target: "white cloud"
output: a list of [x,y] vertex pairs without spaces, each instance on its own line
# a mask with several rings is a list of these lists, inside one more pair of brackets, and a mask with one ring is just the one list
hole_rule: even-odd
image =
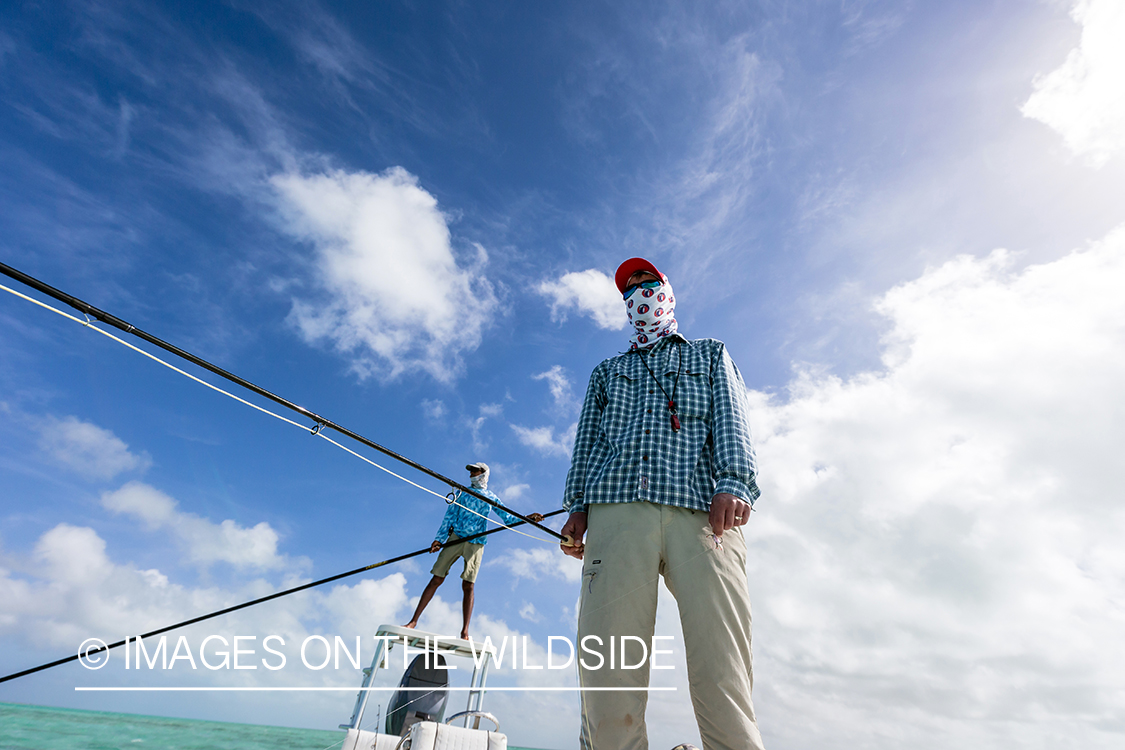
[[510,425],[521,444],[531,448],[545,455],[569,458],[575,435],[577,422],[566,431],[556,435],[554,427],[545,426],[530,428],[514,424]]
[[1039,120],[1060,133],[1069,149],[1075,154],[1088,157],[1096,167],[1125,150],[1125,44],[1125,5],[1119,0],[1079,0],[1070,15],[1083,27],[1079,47],[1072,50],[1059,68],[1035,80],[1033,93],[1021,110],[1025,116]]
[[547,380],[550,392],[554,400],[556,409],[563,412],[568,412],[575,408],[577,404],[572,391],[570,382],[563,367],[555,364],[550,370],[532,376],[532,380]]
[[[33,572],[22,577],[0,568],[0,632],[8,639],[16,637],[36,646],[71,650],[87,637],[96,636],[108,641],[160,627],[269,593],[277,589],[261,579],[227,589],[187,586],[171,582],[158,569],[145,570],[111,560],[106,543],[93,529],[63,523],[42,534],[28,560],[15,559],[16,567]],[[268,605],[233,613],[193,630],[197,633],[281,633],[288,644],[298,643],[318,621],[326,627],[311,632],[332,632],[353,636],[370,634],[373,623],[396,622],[407,600],[405,577],[399,572],[377,580],[367,579],[350,586],[339,584],[326,591],[312,590],[282,599]],[[355,681],[354,674],[339,674],[335,679],[349,685]],[[208,677],[223,683],[230,674],[211,672]],[[275,675],[283,680],[292,679],[284,671]],[[98,676],[112,678],[113,670],[106,670]],[[179,673],[169,678],[174,682],[186,676]],[[253,677],[269,679],[259,669]]]
[[[272,178],[292,233],[316,246],[316,284],[324,295],[316,301],[295,299],[292,318],[307,341],[331,341],[339,351],[352,355],[354,369],[363,376],[395,377],[406,371],[423,370],[442,380],[450,380],[459,365],[459,354],[476,348],[497,304],[492,288],[479,269],[460,266],[453,252],[448,224],[432,195],[420,187],[415,177],[399,167],[379,174],[336,172],[310,175],[286,174]],[[477,247],[477,266],[487,261],[483,248]]]
[[421,404],[424,415],[429,419],[436,420],[440,420],[446,413],[446,408],[442,400],[437,400],[423,399]]
[[[43,534],[31,556],[5,555],[5,561],[22,574],[0,568],[0,636],[6,645],[8,672],[72,653],[85,638],[97,637],[109,642],[215,611],[304,582],[288,575],[278,584],[260,579],[240,581],[225,578],[221,585],[191,585],[171,581],[160,571],[116,561],[94,529],[61,524]],[[186,637],[197,658],[203,639],[213,633],[230,639],[235,635],[256,636],[257,640],[242,643],[258,652],[247,660],[253,665],[263,655],[262,640],[268,633],[282,636],[288,665],[280,671],[191,668],[183,662],[174,670],[141,673],[124,671],[121,648],[112,652],[109,667],[92,674],[75,665],[51,670],[44,679],[57,680],[71,693],[75,683],[135,687],[139,684],[159,686],[286,686],[300,684],[355,688],[363,677],[344,659],[339,670],[330,668],[318,673],[303,669],[300,660],[300,643],[311,634],[340,635],[350,646],[357,634],[363,638],[365,661],[372,658],[371,634],[377,624],[402,622],[407,594],[405,577],[398,572],[385,577],[309,590],[168,633],[170,649],[180,636]],[[355,693],[303,694],[293,699],[274,693],[236,693],[203,711],[210,719],[234,721],[252,716],[264,723],[278,723],[277,716],[285,716],[285,723],[308,726],[330,726],[348,717]],[[384,682],[398,679],[393,670],[380,676]]]
[[502,500],[507,504],[518,500],[524,496],[526,492],[530,489],[530,485],[526,483],[519,483],[504,487],[498,493]]
[[542,617],[538,612],[533,604],[529,602],[524,602],[519,611],[520,617],[531,622],[536,623],[541,621]]
[[481,439],[481,432],[486,422],[489,418],[495,418],[501,416],[503,412],[503,406],[498,403],[486,403],[480,405],[478,411],[478,417],[467,422],[470,430],[474,450],[479,451],[487,450],[488,442]]
[[553,321],[564,322],[571,308],[592,319],[600,329],[619,330],[627,326],[627,318],[621,296],[613,280],[601,271],[589,269],[584,271],[567,273],[555,281],[543,281],[538,288],[539,292],[551,300],[551,316]]
[[1125,445],[1125,295],[1125,227],[1085,251],[1014,273],[1010,254],[999,251],[984,259],[960,257],[886,293],[877,306],[893,325],[885,340],[884,369],[847,379],[803,373],[792,383],[788,402],[751,392],[764,495],[750,524],[750,578],[755,607],[758,700],[763,728],[776,744],[810,748],[833,744],[879,747],[1005,747],[1047,744],[1116,748],[1125,730],[1125,653],[1118,647],[1125,617],[1117,603],[1125,599],[1125,513],[1120,502],[1120,446]]
[[135,454],[129,451],[128,445],[111,431],[81,420],[73,415],[62,418],[48,417],[40,420],[37,426],[40,434],[40,447],[59,463],[88,478],[108,480],[128,471],[143,471],[151,465],[151,460],[147,454]]
[[0,569],[0,627],[7,633],[19,633],[38,644],[73,647],[94,632],[130,633],[153,622],[146,605],[155,601],[155,597],[137,598],[137,611],[123,611],[122,590],[162,591],[168,587],[167,579],[158,572],[118,567],[107,558],[105,542],[93,530],[64,523],[49,530],[40,537],[31,556],[32,567],[39,579],[28,580],[13,577],[9,571]]
[[341,586],[333,588],[325,597],[324,606],[330,620],[334,622],[341,633],[354,634],[373,633],[378,626],[384,624],[398,624],[397,617],[399,612],[405,611],[409,602],[406,577],[401,573],[395,573],[379,580],[364,579],[353,586]]
[[113,512],[131,515],[145,522],[150,530],[167,530],[182,542],[191,561],[204,566],[219,562],[225,562],[237,567],[263,569],[275,569],[288,566],[291,561],[277,553],[278,534],[268,523],[262,522],[250,528],[243,527],[228,519],[218,524],[193,514],[179,511],[175,500],[150,485],[135,481],[128,483],[116,491],[103,493],[101,500],[103,507]]
[[[5,561],[24,574],[0,568],[0,635],[18,657],[12,667],[27,667],[37,654],[48,657],[71,653],[81,641],[91,636],[113,641],[267,594],[304,581],[292,578],[277,586],[261,579],[220,587],[187,585],[171,581],[160,570],[140,568],[113,560],[104,541],[93,529],[62,524],[44,533],[29,556],[5,555]],[[299,644],[310,634],[340,635],[349,646],[357,634],[363,638],[365,660],[371,659],[371,635],[380,623],[401,623],[417,600],[411,598],[406,577],[399,572],[380,578],[310,590],[170,633],[169,646],[183,633],[196,652],[206,635],[256,635],[258,640],[243,645],[260,650],[265,633],[283,636],[289,665],[282,671],[189,670],[184,664],[174,671],[145,673],[145,684],[203,686],[275,686],[299,684],[354,687],[362,677],[342,658],[342,669],[312,673],[300,667]],[[507,733],[529,746],[535,736],[571,737],[579,723],[573,694],[537,694],[493,695],[490,708],[504,718]],[[305,695],[289,703],[284,696],[237,693],[211,713],[232,720],[245,715],[271,716],[282,710],[291,721],[320,726],[346,718],[354,695]],[[486,611],[487,602],[479,601],[472,629],[475,638],[528,640],[530,664],[545,664],[544,637],[518,631]],[[459,633],[461,623],[460,588],[447,585],[429,605],[421,623],[426,630],[447,634]],[[574,685],[571,671],[512,670],[508,662],[490,678],[493,685]],[[122,670],[121,651],[114,651],[113,667],[97,672],[95,685],[136,687],[138,675]],[[380,684],[395,684],[400,654],[396,651],[391,670],[380,674]],[[460,662],[452,678],[465,684],[471,664]],[[532,721],[524,718],[531,709],[544,712]],[[91,675],[80,669],[72,674],[80,680]],[[147,508],[152,504],[134,501],[128,506]],[[524,607],[524,615],[542,614]]]
[[492,560],[494,564],[508,568],[516,578],[528,578],[532,580],[539,580],[543,577],[555,577],[574,584],[581,580],[581,562],[563,554],[552,544],[550,547],[538,547],[531,549],[512,549],[495,556]]

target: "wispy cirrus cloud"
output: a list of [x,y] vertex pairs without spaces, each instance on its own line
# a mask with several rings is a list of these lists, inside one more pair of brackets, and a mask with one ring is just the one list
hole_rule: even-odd
[[420,404],[424,415],[428,419],[436,421],[440,420],[447,414],[447,409],[444,403],[441,399],[423,399]]
[[[515,424],[510,425],[521,444],[543,455],[558,457],[569,458],[577,429],[577,423],[573,422],[563,430],[550,425],[531,427]],[[575,398],[570,381],[564,368],[558,364],[546,371],[533,375],[532,379],[538,381],[546,381],[553,400],[552,414],[559,419],[571,420],[580,402]]]
[[487,420],[497,418],[503,414],[503,405],[498,403],[486,403],[478,405],[478,417],[465,420],[471,435],[473,449],[479,451],[487,450],[488,440],[482,437],[482,431]]
[[554,365],[547,371],[533,375],[532,379],[537,381],[542,380],[547,381],[555,408],[560,414],[566,414],[574,410],[578,404],[575,398],[570,380],[567,376],[565,368],[560,365]]

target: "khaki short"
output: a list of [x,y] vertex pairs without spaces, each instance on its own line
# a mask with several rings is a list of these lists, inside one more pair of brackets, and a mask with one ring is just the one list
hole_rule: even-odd
[[[461,577],[464,581],[475,582],[483,557],[484,544],[468,542],[459,544],[451,544],[442,549],[432,569],[431,574],[442,578],[446,577],[453,563],[460,557],[464,557],[464,568]],[[459,537],[450,531],[449,542],[455,542]]]

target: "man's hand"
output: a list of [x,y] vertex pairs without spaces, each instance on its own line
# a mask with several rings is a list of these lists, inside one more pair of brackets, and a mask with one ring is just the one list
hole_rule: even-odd
[[432,553],[437,552],[442,547],[442,543],[438,540],[434,540],[431,544],[429,551]]
[[709,521],[715,535],[721,536],[723,532],[735,526],[741,526],[748,522],[751,510],[751,505],[734,495],[727,493],[718,493],[713,497],[710,508]]
[[527,518],[536,523],[542,522],[544,519],[544,515],[537,513],[532,513],[527,516]]
[[583,560],[584,548],[582,541],[587,529],[587,512],[575,512],[570,514],[560,533],[573,539],[574,546],[560,546],[563,553],[579,560]]

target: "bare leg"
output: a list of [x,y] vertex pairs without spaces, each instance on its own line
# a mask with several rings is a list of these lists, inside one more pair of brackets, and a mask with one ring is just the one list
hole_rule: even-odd
[[444,582],[445,577],[433,576],[431,580],[424,589],[412,618],[404,627],[409,628],[415,628],[422,613],[431,600],[440,585]]
[[474,582],[462,581],[463,595],[463,628],[460,636],[462,640],[467,640],[469,636],[469,625],[474,603]]

